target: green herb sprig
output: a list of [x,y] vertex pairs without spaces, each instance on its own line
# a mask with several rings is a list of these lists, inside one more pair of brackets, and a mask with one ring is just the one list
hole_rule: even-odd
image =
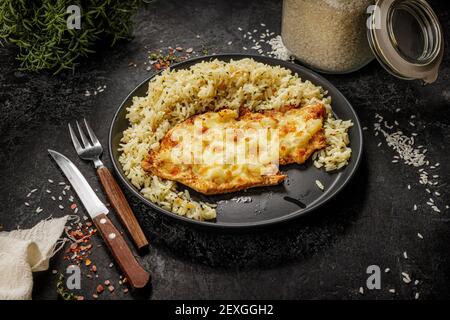
[[[20,62],[20,69],[28,71],[39,71],[45,69],[53,70],[56,74],[64,69],[73,69],[77,64],[80,58],[87,56],[95,51],[95,45],[102,41],[114,45],[118,40],[130,38],[132,28],[131,16],[137,11],[139,4],[144,0],[4,0],[0,0],[0,42],[13,43],[19,47],[19,52],[17,58]],[[78,5],[81,9],[81,29],[67,29],[67,20],[70,14],[66,12],[68,5]]]

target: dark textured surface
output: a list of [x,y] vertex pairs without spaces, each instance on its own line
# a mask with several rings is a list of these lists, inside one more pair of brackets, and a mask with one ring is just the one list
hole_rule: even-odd
[[[363,161],[353,181],[338,197],[314,215],[271,229],[248,233],[227,233],[193,228],[154,213],[146,213],[134,198],[130,200],[152,244],[150,252],[140,259],[153,278],[152,292],[125,295],[120,291],[101,298],[254,298],[411,299],[417,291],[421,298],[450,298],[450,228],[449,209],[436,214],[425,204],[429,196],[418,182],[417,169],[401,164],[392,164],[393,151],[386,146],[381,136],[375,137],[372,130],[375,114],[379,113],[392,124],[395,119],[406,134],[418,132],[417,143],[426,145],[430,162],[440,162],[441,166],[434,171],[439,175],[441,197],[434,197],[442,209],[448,201],[450,156],[447,145],[450,138],[450,56],[448,46],[450,27],[449,12],[443,1],[432,1],[446,34],[446,52],[439,79],[435,84],[424,87],[418,82],[408,82],[391,77],[375,61],[357,73],[340,76],[326,76],[352,103],[363,125],[369,128],[364,134],[365,146]],[[170,45],[196,48],[199,52],[204,45],[211,52],[242,52],[242,46],[252,47],[237,29],[254,30],[262,22],[279,34],[281,3],[273,1],[231,2],[206,1],[186,2],[163,1],[142,9],[136,17],[136,28],[134,40],[98,54],[74,72],[53,76],[49,74],[28,74],[16,71],[13,48],[0,48],[0,142],[2,146],[0,176],[0,222],[5,230],[31,226],[50,215],[59,216],[68,212],[59,210],[46,192],[49,178],[59,181],[63,179],[47,155],[46,148],[54,148],[72,158],[96,189],[99,185],[91,165],[78,160],[71,145],[66,127],[67,122],[84,117],[90,120],[102,143],[106,146],[108,129],[114,111],[127,93],[149,74],[145,65],[147,51]],[[109,278],[116,285],[119,275],[118,269],[107,267],[112,260],[102,247],[94,251],[92,258],[99,268],[99,279],[83,278],[81,294],[89,298],[99,282]],[[55,287],[56,278],[49,270],[35,275],[34,299],[56,299]],[[367,267],[373,264],[392,270],[382,274],[382,289],[358,293],[358,288],[365,285]],[[59,253],[51,262],[51,269],[63,270],[66,264]],[[105,84],[107,88],[96,96],[85,97],[84,92]],[[403,283],[401,275],[403,271],[420,281],[418,285]],[[29,200],[25,196],[33,188],[40,189]],[[415,128],[408,124],[411,115],[416,115]],[[33,211],[39,204],[45,211],[37,215]],[[411,210],[414,203],[420,205],[417,211]],[[418,231],[424,236],[424,241],[417,237]],[[25,207],[24,201],[30,201],[31,207]],[[396,289],[395,295],[387,291],[392,288]],[[102,158],[109,164],[108,155]],[[402,257],[405,250],[409,259]]]

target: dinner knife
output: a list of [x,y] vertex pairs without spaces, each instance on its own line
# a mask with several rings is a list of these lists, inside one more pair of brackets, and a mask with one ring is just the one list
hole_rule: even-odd
[[150,276],[148,272],[142,268],[134,256],[126,241],[107,216],[109,211],[97,196],[82,174],[74,164],[66,157],[60,153],[49,149],[48,151],[65,175],[74,189],[104,240],[111,251],[113,256],[121,269],[124,273],[132,286],[135,288],[142,288],[148,283]]

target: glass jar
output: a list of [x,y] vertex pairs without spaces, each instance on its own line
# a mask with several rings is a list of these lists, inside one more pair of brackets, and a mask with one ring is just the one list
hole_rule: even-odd
[[432,83],[437,79],[439,68],[443,58],[444,46],[444,37],[441,26],[435,13],[426,0],[284,0],[283,5],[282,32],[282,39],[287,49],[300,61],[318,71],[328,73],[348,73],[363,67],[375,57],[386,70],[397,77],[409,80],[420,79],[427,83]]
[[376,5],[368,21],[367,29],[368,41],[375,56],[380,64],[389,72],[396,77],[407,80],[421,79],[426,84],[432,83],[437,80],[439,68],[442,62],[444,53],[444,37],[442,28],[436,15],[430,5],[424,0],[377,0]]
[[300,61],[316,70],[327,73],[346,73],[354,71],[364,66],[374,58],[367,40],[366,23],[368,6],[374,4],[374,0],[284,0],[283,5],[282,28],[282,40],[287,49]]

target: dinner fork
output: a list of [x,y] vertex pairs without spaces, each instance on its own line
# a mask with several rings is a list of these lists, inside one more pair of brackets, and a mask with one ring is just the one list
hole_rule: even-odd
[[81,145],[70,123],[68,125],[71,138],[77,153],[81,159],[93,161],[102,185],[112,206],[117,213],[122,223],[126,228],[130,234],[139,250],[140,250],[148,246],[148,242],[131,209],[121,189],[109,170],[100,159],[103,149],[93,130],[88,123],[86,119],[83,120],[90,139],[89,141],[77,120],[76,125],[83,145]]

